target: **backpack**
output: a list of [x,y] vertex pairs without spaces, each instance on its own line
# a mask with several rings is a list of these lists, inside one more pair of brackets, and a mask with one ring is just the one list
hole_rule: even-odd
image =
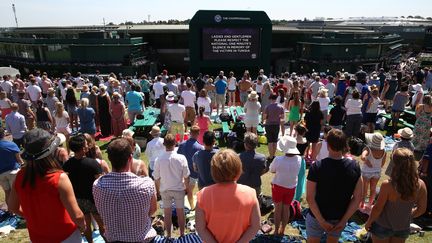
[[303,219],[302,211],[300,202],[296,200],[294,200],[291,202],[290,209],[290,215],[289,222]]
[[236,133],[237,137],[237,138],[242,140],[244,139],[244,135],[246,132],[247,131],[246,128],[245,124],[242,122],[236,122],[233,127],[232,130],[232,131]]
[[261,216],[263,216],[271,212],[274,208],[274,206],[272,198],[270,196],[260,195],[258,196],[258,200],[260,208]]
[[231,117],[228,113],[224,112],[222,112],[219,116],[219,120],[220,118],[221,122],[228,122],[228,124],[231,120]]

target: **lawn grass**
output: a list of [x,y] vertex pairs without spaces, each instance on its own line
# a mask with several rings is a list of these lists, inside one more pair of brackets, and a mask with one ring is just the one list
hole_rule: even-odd
[[[0,242],[10,243],[21,242],[29,242],[28,232],[26,231],[25,225],[21,225],[16,231],[11,233],[7,236],[3,238],[0,238]],[[271,182],[273,175],[268,172],[262,176],[262,194],[271,196]],[[412,235],[408,238],[407,242],[414,243],[432,242],[432,232],[426,232],[424,237],[420,237],[417,235]],[[110,164],[107,157],[106,151],[106,147],[109,142],[99,141],[98,140],[97,144],[101,149],[103,158]],[[285,232],[285,233],[289,235],[299,235],[298,230],[293,228],[289,224]],[[261,153],[268,156],[268,150],[266,145],[261,145],[257,148],[257,152]],[[301,201],[302,207],[308,207],[307,203],[305,199],[305,195],[304,194]],[[383,173],[378,185],[378,186],[385,180],[389,178]],[[4,195],[2,190],[0,190],[0,204],[4,202]],[[220,124],[213,125],[213,129],[222,129]],[[147,163],[149,162],[142,152],[141,158]],[[173,236],[177,236],[178,230],[173,232]],[[162,210],[158,209],[157,214],[162,214]],[[220,147],[224,147],[224,143],[220,143]],[[283,154],[277,151],[277,155],[281,155]],[[267,219],[268,215],[267,215],[261,219]],[[387,163],[383,171],[384,173]]]

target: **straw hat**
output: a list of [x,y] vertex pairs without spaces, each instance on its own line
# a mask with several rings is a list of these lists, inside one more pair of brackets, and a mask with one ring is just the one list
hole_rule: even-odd
[[160,128],[157,126],[153,126],[151,131],[150,134],[151,135],[153,136],[161,134],[160,133]]
[[398,134],[401,135],[399,136],[405,139],[409,139],[413,138],[413,132],[410,128],[406,127],[402,129],[400,129],[398,130]]
[[258,95],[256,91],[251,91],[251,92],[248,96],[249,99],[258,99]]
[[283,152],[286,154],[300,154],[300,153],[296,146],[297,144],[296,138],[295,138],[291,136],[285,136],[281,138],[280,138],[277,144],[277,148],[278,150]]
[[369,148],[374,149],[380,150],[384,149],[385,145],[384,138],[380,133],[366,133],[365,136],[366,142],[369,147]]

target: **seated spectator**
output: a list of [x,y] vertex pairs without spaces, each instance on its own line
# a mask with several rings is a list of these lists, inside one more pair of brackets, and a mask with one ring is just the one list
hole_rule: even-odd
[[[132,161],[132,148],[127,140],[122,137],[113,141],[109,144],[107,149],[108,157],[112,165],[113,172],[104,175],[95,181],[93,188],[93,194],[96,206],[106,226],[105,238],[110,242],[150,242],[156,236],[156,232],[151,225],[152,220],[151,216],[156,212],[157,208],[156,190],[153,181],[147,177],[139,177],[131,173]],[[124,200],[127,196],[127,201]]]
[[74,153],[74,157],[71,157],[63,166],[64,171],[67,173],[71,181],[78,204],[85,217],[87,227],[84,234],[88,242],[92,242],[92,232],[91,225],[92,217],[95,219],[99,227],[102,237],[104,237],[104,231],[105,233],[104,225],[94,203],[92,192],[92,187],[94,182],[102,173],[102,169],[99,163],[94,159],[86,157],[86,153],[88,152],[88,147],[86,139],[83,133],[70,138],[69,143],[69,147]]
[[204,145],[204,150],[197,151],[193,157],[193,164],[194,170],[198,175],[198,189],[200,190],[205,187],[211,185],[215,183],[211,175],[210,165],[213,156],[218,150],[214,149],[215,141],[215,134],[211,131],[207,131],[204,135],[203,139]]
[[306,218],[306,229],[308,238],[307,242],[320,242],[322,235],[327,233],[327,242],[338,242],[340,236],[342,231],[345,227],[348,220],[358,208],[360,202],[362,197],[362,183],[360,167],[356,162],[350,159],[344,158],[344,155],[347,149],[347,141],[346,137],[342,131],[337,129],[332,129],[329,133],[327,139],[329,153],[329,157],[323,160],[315,162],[311,165],[307,179],[307,201],[310,208],[310,212]]
[[265,167],[266,169],[266,159],[264,154],[258,153],[255,150],[258,144],[258,138],[255,133],[247,132],[244,137],[244,143],[245,151],[239,154],[239,156],[242,163],[242,167],[243,171],[240,177],[237,182],[237,183],[245,185],[255,189],[257,197],[261,194],[261,176],[266,172]]
[[427,190],[424,182],[420,180],[417,171],[417,165],[413,153],[409,150],[405,148],[398,148],[393,155],[394,167],[390,179],[383,182],[381,186],[379,196],[364,227],[371,232],[373,242],[404,242],[410,236],[410,224],[413,218],[419,217],[426,211],[427,203]]
[[149,174],[149,175],[153,180],[153,173],[155,160],[163,153],[165,152],[164,139],[160,137],[160,128],[157,126],[153,126],[151,131],[150,134],[153,138],[152,140],[148,142],[146,147],[145,154],[149,162],[148,168]]
[[185,224],[184,201],[185,191],[187,192],[189,185],[189,174],[190,174],[186,157],[184,155],[178,154],[174,150],[176,142],[175,140],[175,136],[171,134],[167,134],[164,139],[164,144],[167,151],[156,158],[153,175],[158,193],[160,193],[163,202],[162,206],[164,210],[164,223],[168,238],[171,238],[172,214],[172,204],[174,200],[180,232],[180,236],[185,235]]
[[298,176],[302,162],[302,158],[296,146],[297,144],[296,139],[290,136],[284,136],[278,140],[278,150],[282,151],[285,155],[275,157],[275,158],[270,166],[270,172],[275,174],[272,181],[272,198],[275,205],[274,219],[275,225],[274,235],[283,235],[289,220],[291,203],[294,197],[296,189]]
[[204,188],[198,192],[197,197],[196,220],[196,229],[201,239],[205,242],[248,242],[254,238],[260,227],[260,211],[258,202],[255,191],[251,188],[243,185],[237,184],[236,180],[240,177],[242,169],[242,165],[239,157],[233,150],[221,150],[214,155],[211,162],[211,174],[216,184]]
[[86,230],[86,225],[84,216],[77,203],[72,185],[67,174],[63,172],[59,164],[54,160],[53,155],[57,148],[60,142],[60,138],[54,138],[51,134],[44,130],[36,128],[26,133],[24,137],[25,142],[22,156],[25,161],[25,165],[17,174],[15,182],[12,188],[8,203],[8,209],[12,212],[24,218],[29,232],[30,241],[37,243],[42,242],[82,242],[80,231]]

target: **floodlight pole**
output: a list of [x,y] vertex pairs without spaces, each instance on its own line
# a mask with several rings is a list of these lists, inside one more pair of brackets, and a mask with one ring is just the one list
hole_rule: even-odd
[[18,29],[18,22],[16,14],[16,11],[15,4],[12,4],[12,7],[14,15],[16,26]]

